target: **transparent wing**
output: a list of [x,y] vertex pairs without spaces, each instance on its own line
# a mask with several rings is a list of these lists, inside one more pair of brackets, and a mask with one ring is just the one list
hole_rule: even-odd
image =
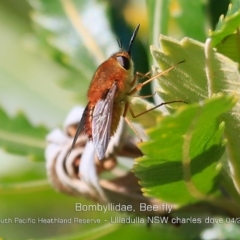
[[104,99],[99,100],[96,105],[93,112],[92,127],[92,134],[94,147],[99,160],[103,159],[110,140],[111,130],[112,116],[114,97],[117,87],[114,83],[108,92],[106,98]]

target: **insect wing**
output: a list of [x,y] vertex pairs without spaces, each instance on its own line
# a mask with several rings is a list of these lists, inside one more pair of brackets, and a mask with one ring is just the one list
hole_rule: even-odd
[[87,105],[83,112],[82,117],[79,123],[78,122],[77,130],[74,137],[70,150],[68,155],[70,155],[71,151],[73,150],[74,146],[76,143],[79,136],[84,129],[85,124],[86,120],[86,116],[88,111],[88,105]]
[[104,99],[99,100],[95,106],[93,113],[92,126],[93,143],[94,143],[95,150],[99,160],[103,159],[109,142],[110,141],[111,131],[112,116],[113,108],[114,97],[117,87],[114,83],[108,92],[106,98]]

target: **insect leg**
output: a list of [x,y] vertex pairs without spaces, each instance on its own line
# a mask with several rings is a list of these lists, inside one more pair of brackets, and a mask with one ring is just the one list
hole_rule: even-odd
[[161,106],[173,103],[182,102],[182,103],[186,103],[185,101],[181,100],[173,100],[175,101],[163,102],[151,108],[136,115],[134,113],[131,107],[129,105],[128,108],[130,112],[132,117],[135,118],[140,117],[138,116],[144,115],[144,114],[153,110]]
[[130,122],[126,116],[128,109],[130,110],[129,103],[126,103],[125,106],[123,114],[123,116],[128,125],[129,125],[134,132],[141,142],[142,142],[142,139],[137,131],[131,122]]
[[134,87],[139,77],[140,78],[150,78],[150,71],[145,74],[138,72],[136,72],[133,79],[131,83],[131,87]]
[[[186,61],[184,60],[181,61],[167,69],[149,78],[149,79],[142,83],[140,83],[130,91],[129,95],[132,95],[141,90],[143,86],[149,83],[155,79],[156,78],[160,76],[165,74],[175,68],[176,68],[176,66]],[[134,79],[133,80],[134,82]]]
[[153,94],[142,96],[135,96],[135,97],[144,99],[147,98],[153,97],[156,93],[156,90]]

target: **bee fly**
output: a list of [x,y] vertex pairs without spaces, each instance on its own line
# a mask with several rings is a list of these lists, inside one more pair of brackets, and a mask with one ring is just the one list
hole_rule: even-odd
[[135,38],[138,32],[140,25],[137,25],[130,40],[129,46],[127,51],[122,49],[118,52],[114,54],[99,66],[92,79],[88,92],[88,103],[84,111],[81,119],[78,125],[77,130],[72,143],[71,149],[73,149],[78,137],[82,131],[88,136],[89,140],[93,141],[94,146],[98,159],[100,160],[104,158],[111,136],[113,136],[118,126],[121,116],[123,116],[127,122],[137,135],[138,134],[126,116],[128,109],[133,117],[137,117],[162,105],[177,102],[184,102],[182,101],[174,101],[162,103],[137,115],[134,114],[129,104],[130,102],[130,96],[139,91],[145,85],[157,77],[167,72],[176,67],[175,65],[162,72],[135,86],[138,76],[141,75],[146,77],[148,76],[138,73],[134,74],[133,62],[131,58],[131,49]]

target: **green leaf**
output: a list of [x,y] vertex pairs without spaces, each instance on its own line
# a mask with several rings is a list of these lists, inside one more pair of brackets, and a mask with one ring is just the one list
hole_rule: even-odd
[[217,120],[220,115],[233,107],[234,103],[233,97],[228,97],[221,95],[208,100],[200,104],[194,104],[180,108],[177,112],[158,121],[156,127],[147,130],[150,140],[146,142],[138,145],[145,156],[136,160],[137,164],[134,167],[134,172],[140,180],[140,184],[144,187],[143,192],[148,196],[156,197],[164,201],[181,204],[185,204],[199,200],[203,198],[214,190],[215,185],[214,180],[219,172],[217,168],[218,161],[224,152],[225,148],[225,143],[222,139],[222,135],[224,130],[224,124],[219,124]]
[[59,1],[37,0],[29,0],[34,10],[31,15],[40,39],[45,49],[47,46],[54,59],[70,69],[72,74],[71,77],[64,81],[64,86],[76,92],[79,97],[85,96],[87,87],[92,77],[95,70],[101,62],[102,62],[109,56],[118,49],[116,39],[110,31],[110,25],[106,18],[107,5],[95,0],[91,1],[79,1],[63,0]]
[[44,157],[45,137],[48,131],[47,129],[41,126],[36,127],[31,124],[27,119],[23,113],[18,113],[14,118],[10,118],[1,108],[0,110],[0,146],[7,151],[11,153],[20,155],[27,156],[32,160],[38,160],[43,161]]
[[178,13],[175,13],[175,16],[176,22],[179,26],[182,31],[182,35],[185,36],[193,38],[200,41],[204,41],[206,37],[205,30],[205,26],[206,16],[203,10],[202,11],[203,4],[201,0],[190,1],[180,0],[178,2],[179,6]]
[[240,63],[240,32],[238,31],[237,33],[229,35],[222,41],[216,46],[218,52],[228,57],[234,61]]
[[[240,150],[239,146],[240,138],[240,118],[239,114],[240,110],[240,76],[237,64],[232,61],[228,58],[216,52],[208,46],[191,39],[185,38],[179,42],[170,38],[161,35],[160,40],[161,51],[152,47],[152,53],[157,62],[162,69],[167,69],[182,60],[186,60],[184,63],[177,65],[175,69],[160,77],[159,78],[159,83],[161,87],[159,91],[160,96],[164,101],[183,100],[188,103],[198,102],[211,97],[213,94],[221,92],[227,95],[235,95],[238,101],[234,108],[229,112],[222,115],[221,120],[225,122],[226,126],[224,133],[228,141],[227,146],[228,150],[226,156],[232,170],[232,177],[236,188],[240,193]],[[168,110],[172,112],[172,108]]]
[[239,0],[235,0],[232,5],[230,3],[228,11],[225,17],[222,15],[220,18],[215,30],[210,32],[209,35],[211,37],[212,41],[212,45],[213,47],[217,46],[220,42],[224,40],[225,37],[234,33],[240,25],[240,1]]
[[[202,9],[202,0],[189,1],[181,0],[173,2],[169,1],[161,0],[156,1],[154,0],[147,0],[147,6],[149,19],[150,33],[150,42],[156,44],[159,34],[170,35],[176,35],[176,31],[180,36],[186,36],[194,38],[198,40],[204,41],[206,37],[205,30],[205,24],[206,18],[204,12]],[[191,22],[191,24],[188,23]]]
[[65,89],[59,87],[59,79],[65,78],[68,74],[66,69],[64,69],[49,59],[40,55],[41,54],[32,51],[32,39],[29,33],[31,31],[27,21],[14,12],[13,8],[8,8],[2,3],[0,10],[1,19],[0,24],[0,52],[0,105],[9,113],[13,114],[19,109],[24,112],[31,121],[38,124],[43,123],[49,126],[55,126],[61,123],[67,113],[73,104],[73,94]]
[[[147,3],[147,7],[149,19],[149,25],[151,26],[149,30],[150,32],[150,37],[149,41],[155,43],[160,33],[163,34],[167,34],[168,32],[169,12],[169,1],[163,1],[147,0],[146,3]],[[157,18],[157,22],[156,20]]]

